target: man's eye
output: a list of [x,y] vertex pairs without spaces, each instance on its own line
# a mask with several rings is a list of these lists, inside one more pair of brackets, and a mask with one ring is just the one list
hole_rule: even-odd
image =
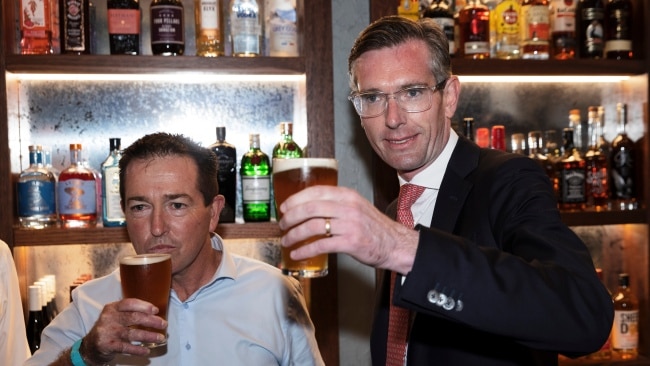
[[172,208],[176,210],[182,209],[187,206],[184,203],[174,202],[172,203],[171,204]]
[[143,211],[145,207],[143,204],[139,204],[135,205],[132,205],[130,208],[130,210],[136,212]]
[[381,99],[380,94],[363,94],[359,96],[362,98],[363,103],[368,103],[370,104],[379,102]]
[[416,99],[420,97],[424,94],[425,88],[409,88],[411,89],[406,89],[402,91],[402,97],[406,99]]

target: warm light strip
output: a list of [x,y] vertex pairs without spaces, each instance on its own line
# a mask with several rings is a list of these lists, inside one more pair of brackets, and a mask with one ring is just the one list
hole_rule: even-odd
[[546,76],[538,75],[491,75],[487,76],[479,75],[471,75],[467,76],[459,75],[460,81],[464,83],[617,83],[623,81],[629,80],[630,76],[618,75],[593,75],[589,76],[583,75],[550,75]]
[[274,75],[250,74],[225,74],[203,73],[170,73],[148,74],[54,74],[11,73],[7,72],[7,79],[12,80],[26,80],[49,81],[153,81],[196,84],[197,83],[232,82],[232,81],[247,82],[305,82],[305,74]]

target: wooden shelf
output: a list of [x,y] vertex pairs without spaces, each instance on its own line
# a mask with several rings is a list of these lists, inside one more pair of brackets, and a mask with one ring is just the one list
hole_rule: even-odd
[[650,359],[644,356],[640,355],[636,360],[608,360],[598,361],[582,359],[570,360],[572,359],[562,359],[558,362],[560,366],[617,366],[650,366]]
[[636,210],[612,211],[605,211],[597,212],[593,211],[569,212],[561,212],[562,221],[569,226],[586,226],[605,225],[628,224],[648,224],[647,209],[638,209]]
[[[107,227],[98,226],[93,228],[66,229],[62,228],[28,229],[14,227],[14,246],[35,246],[58,245],[85,244],[121,243],[130,241],[127,231],[125,227],[108,228]],[[281,237],[281,232],[276,222],[265,222],[263,223],[229,224],[218,224],[217,233],[225,239],[266,238]]]
[[455,75],[487,75],[520,76],[524,75],[529,76],[538,75],[580,75],[584,76],[603,75],[637,75],[646,73],[645,61],[641,60],[599,60],[585,59],[563,60],[501,60],[497,59],[475,60],[452,58],[452,70]]

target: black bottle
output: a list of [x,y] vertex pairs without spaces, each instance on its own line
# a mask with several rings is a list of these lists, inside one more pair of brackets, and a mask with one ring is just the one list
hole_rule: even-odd
[[60,28],[60,38],[61,53],[68,54],[90,54],[90,4],[89,0],[60,0],[59,4]]
[[41,294],[41,290],[40,286],[34,285],[30,285],[28,294],[29,310],[28,320],[26,326],[26,333],[29,346],[32,354],[40,348],[41,334],[45,324],[43,316]]
[[604,11],[605,13],[603,0],[580,0],[576,8],[576,36],[578,45],[577,49],[579,58],[592,58],[596,59],[603,58],[603,53],[605,38]]
[[237,155],[235,146],[225,141],[226,131],[225,127],[221,126],[216,128],[217,141],[209,147],[216,155],[219,163],[218,175],[219,191],[225,198],[225,206],[221,212],[219,222],[222,223],[230,223],[235,222],[237,197],[236,192],[237,166]]
[[608,0],[605,6],[605,57],[608,59],[633,59],[632,35],[634,31],[632,21],[632,4],[630,0]]
[[153,0],[150,7],[151,35],[151,48],[154,55],[172,56],[183,55],[185,47],[184,34],[184,22],[183,17],[184,9],[181,0]]
[[116,55],[120,54],[135,55],[140,55],[140,34],[141,14],[138,0],[107,0],[107,9],[109,40],[110,54]]

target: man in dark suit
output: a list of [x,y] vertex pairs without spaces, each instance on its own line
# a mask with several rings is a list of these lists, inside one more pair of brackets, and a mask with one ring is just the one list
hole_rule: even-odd
[[[534,161],[525,156],[481,148],[453,131],[451,124],[460,91],[460,81],[452,73],[445,34],[431,21],[414,22],[397,17],[386,17],[372,24],[363,31],[354,44],[348,61],[352,92],[350,96],[373,149],[388,164],[397,170],[403,197],[408,186],[420,186],[415,202],[404,207],[392,205],[387,216],[354,191],[343,187],[313,187],[294,194],[281,207],[282,246],[290,246],[315,235],[326,235],[312,243],[293,250],[292,257],[300,259],[326,252],[346,253],[363,263],[381,269],[376,315],[372,333],[371,350],[373,365],[556,365],[558,354],[577,356],[598,350],[608,337],[613,317],[612,299],[597,277],[587,247],[561,220],[548,176]],[[400,324],[405,326],[408,337],[401,342],[393,331]],[[406,321],[394,322],[393,308],[407,313]],[[392,352],[395,342],[401,343],[401,350]],[[396,215],[401,224],[392,220]]]

